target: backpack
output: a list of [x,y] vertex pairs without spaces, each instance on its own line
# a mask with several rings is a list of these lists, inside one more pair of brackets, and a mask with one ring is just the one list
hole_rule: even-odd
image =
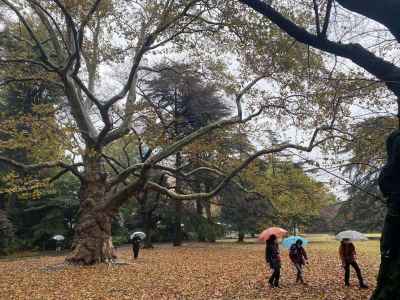
[[299,256],[299,250],[298,248],[295,244],[291,246],[289,252],[289,256],[293,261],[293,259],[297,259]]

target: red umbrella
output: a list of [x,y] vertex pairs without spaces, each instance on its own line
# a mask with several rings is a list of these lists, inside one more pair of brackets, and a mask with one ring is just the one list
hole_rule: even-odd
[[268,240],[271,235],[276,235],[278,239],[284,236],[288,233],[285,229],[278,227],[270,227],[259,234],[258,238],[260,241],[264,241]]

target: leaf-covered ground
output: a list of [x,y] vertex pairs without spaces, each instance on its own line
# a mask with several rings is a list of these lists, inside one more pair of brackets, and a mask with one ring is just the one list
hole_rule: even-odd
[[357,244],[359,262],[371,288],[366,291],[358,289],[355,274],[352,272],[352,287],[345,289],[342,283],[343,274],[338,259],[336,242],[316,242],[309,245],[310,264],[306,269],[307,286],[293,284],[295,278],[293,270],[288,261],[287,251],[283,251],[282,289],[271,289],[266,286],[266,277],[269,273],[264,264],[264,246],[260,244],[247,244],[239,245],[235,243],[199,244],[189,244],[178,249],[168,246],[159,246],[152,250],[143,250],[138,261],[132,261],[130,248],[125,247],[118,250],[119,258],[125,259],[130,265],[111,266],[103,265],[91,267],[66,267],[62,265],[64,257],[46,256],[14,260],[0,260],[0,299],[7,299],[213,299],[367,299],[374,287],[379,261],[377,240]]

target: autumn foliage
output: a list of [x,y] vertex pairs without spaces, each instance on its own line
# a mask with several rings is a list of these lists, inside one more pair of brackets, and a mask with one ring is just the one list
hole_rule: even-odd
[[[283,261],[282,288],[272,290],[266,286],[266,277],[269,273],[264,264],[264,245],[251,243],[240,245],[232,242],[212,244],[188,244],[181,248],[161,246],[151,250],[142,250],[139,260],[133,261],[130,248],[125,247],[118,249],[118,256],[127,261],[129,265],[115,265],[111,266],[104,264],[88,267],[63,266],[64,256],[47,256],[11,261],[0,261],[0,294],[2,299],[286,299],[367,299],[373,289],[365,290],[358,289],[355,274],[352,274],[351,288],[345,289],[343,285],[343,275],[337,254],[337,241],[311,243],[307,249],[310,257],[310,263],[305,270],[307,286],[295,285],[295,274],[289,262],[287,250],[282,249]],[[378,241],[357,243],[358,259],[369,284],[373,286],[378,266]]]

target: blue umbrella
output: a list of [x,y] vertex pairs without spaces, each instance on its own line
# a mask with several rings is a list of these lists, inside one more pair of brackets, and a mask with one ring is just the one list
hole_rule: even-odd
[[303,243],[302,246],[306,246],[308,243],[308,241],[302,237],[298,236],[290,236],[286,238],[282,241],[283,248],[284,247],[288,249],[295,243],[296,243],[296,241],[300,239]]

